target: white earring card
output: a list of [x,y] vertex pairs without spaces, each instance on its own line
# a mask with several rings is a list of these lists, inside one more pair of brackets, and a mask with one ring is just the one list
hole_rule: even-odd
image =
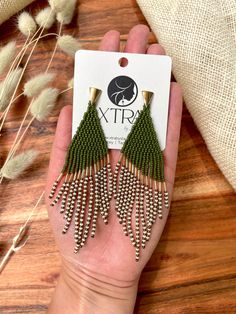
[[[113,149],[121,149],[124,142],[141,110],[144,104],[142,93],[144,90],[152,92],[153,96],[151,104],[151,114],[161,149],[164,150],[166,143],[166,138],[170,88],[171,70],[171,58],[167,56],[113,52],[82,50],[78,50],[75,56],[74,84],[73,105],[73,122],[72,131],[74,136],[87,108],[89,99],[89,88],[94,87],[100,89],[101,93],[96,105],[101,124],[107,140],[108,148]],[[125,62],[121,63],[121,58],[126,59]]]

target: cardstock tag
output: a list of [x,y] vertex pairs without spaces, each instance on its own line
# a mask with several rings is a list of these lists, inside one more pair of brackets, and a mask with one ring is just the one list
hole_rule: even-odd
[[[151,105],[151,114],[162,151],[166,144],[166,137],[169,97],[171,70],[171,59],[169,56],[149,55],[128,53],[79,50],[75,56],[74,88],[73,107],[73,135],[74,135],[84,114],[87,109],[89,98],[89,87],[95,87],[101,90],[102,92],[97,103],[97,111],[110,149],[121,149],[124,142],[135,120],[138,116],[143,107],[143,103],[142,91],[144,90],[153,92],[153,97]],[[120,64],[121,57],[127,59],[128,64],[123,67]]]

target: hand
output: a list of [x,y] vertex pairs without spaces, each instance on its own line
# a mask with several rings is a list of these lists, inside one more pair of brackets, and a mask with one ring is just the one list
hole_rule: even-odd
[[[46,191],[46,199],[50,221],[54,231],[56,241],[62,256],[62,274],[49,313],[64,313],[61,308],[65,305],[67,309],[66,313],[82,312],[93,313],[92,307],[96,313],[132,313],[135,302],[139,277],[145,265],[151,256],[161,236],[168,214],[168,210],[163,210],[163,220],[157,220],[153,228],[151,238],[145,249],[141,251],[140,262],[135,262],[135,251],[128,237],[124,236],[122,228],[118,221],[114,208],[114,201],[112,202],[109,217],[109,224],[105,226],[100,218],[99,223],[94,240],[90,237],[85,245],[78,254],[74,254],[73,225],[65,236],[61,233],[65,223],[63,217],[55,207],[50,207],[48,197],[53,183],[63,167],[68,146],[71,141],[72,107],[67,106],[62,109],[59,118],[51,156]],[[171,82],[170,101],[166,149],[164,153],[165,163],[165,173],[170,199],[172,195],[176,164],[182,111],[182,99],[180,85]],[[158,44],[152,44],[147,48],[149,32],[148,26],[138,25],[130,31],[124,52],[155,54],[164,55],[164,49]],[[107,51],[120,51],[120,34],[116,31],[110,31],[103,37],[99,49]],[[120,153],[116,150],[111,150],[111,160],[113,168],[117,161]],[[60,296],[64,298],[69,304],[64,304]]]

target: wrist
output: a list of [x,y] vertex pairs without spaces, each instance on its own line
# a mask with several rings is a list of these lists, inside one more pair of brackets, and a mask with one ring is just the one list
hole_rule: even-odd
[[103,275],[90,271],[81,267],[78,270],[78,267],[65,262],[63,265],[59,281],[56,288],[48,313],[50,314],[57,313],[57,314],[64,313],[70,314],[79,313],[94,314],[92,313],[107,314],[111,313],[120,314],[118,313],[126,314],[133,313],[137,292],[138,280],[125,282],[109,277],[111,276]]

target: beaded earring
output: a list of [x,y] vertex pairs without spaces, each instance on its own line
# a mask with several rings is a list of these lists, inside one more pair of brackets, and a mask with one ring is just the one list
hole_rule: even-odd
[[[114,196],[116,200],[115,208],[120,222],[123,226],[124,235],[129,236],[132,244],[135,248],[136,254],[136,261],[139,261],[140,255],[140,247],[145,248],[147,242],[150,239],[152,227],[157,218],[162,219],[162,213],[163,195],[165,208],[169,208],[168,193],[166,187],[164,176],[164,163],[162,151],[161,151],[157,136],[150,113],[150,108],[153,92],[143,91],[144,106],[133,126],[122,148],[119,160],[115,168],[114,177]],[[133,218],[133,210],[135,210],[135,214]]]
[[[76,253],[83,247],[86,242],[90,231],[91,238],[95,236],[99,211],[105,224],[108,224],[108,214],[113,188],[113,179],[111,167],[109,159],[108,148],[105,136],[102,128],[100,122],[96,108],[96,102],[101,91],[95,88],[90,88],[90,98],[87,109],[68,149],[66,160],[60,175],[54,183],[49,198],[54,198],[50,206],[55,206],[60,200],[60,213],[64,213],[65,225],[63,231],[64,235],[68,230],[71,224],[73,215],[75,228],[74,234],[75,244],[75,248],[74,252]],[[64,181],[54,199],[58,185],[64,178]]]

